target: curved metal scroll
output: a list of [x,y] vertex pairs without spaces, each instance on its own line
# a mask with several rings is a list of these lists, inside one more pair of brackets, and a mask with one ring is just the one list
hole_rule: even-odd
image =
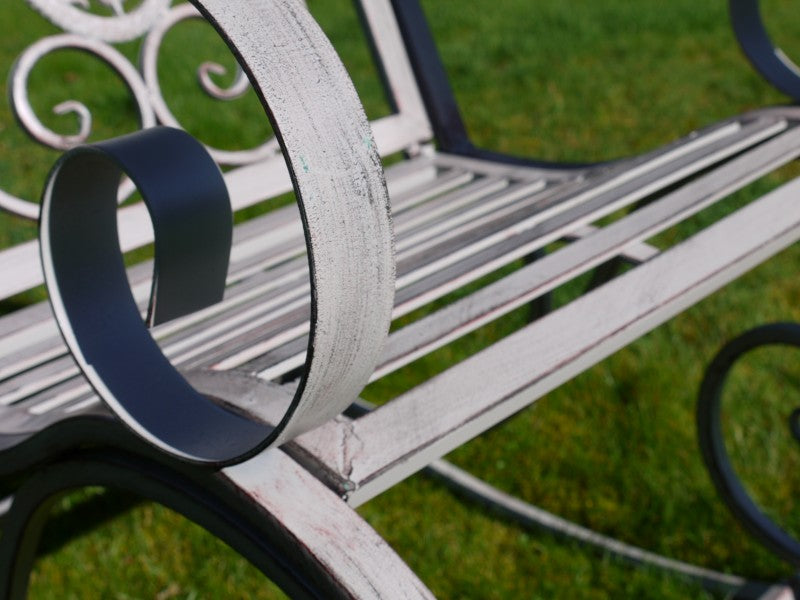
[[224,182],[216,164],[199,143],[179,129],[156,128],[68,152],[54,167],[43,197],[40,233],[43,268],[57,322],[79,366],[100,396],[134,431],[157,446],[188,458],[223,460],[247,453],[267,436],[270,430],[238,415],[224,410],[194,390],[174,369],[148,333],[129,288],[118,241],[116,193],[122,173],[130,176],[141,192],[151,216],[155,232],[155,264],[148,322],[157,324],[222,300],[231,243],[231,208]]
[[52,110],[60,115],[71,111],[78,115],[80,123],[80,133],[70,136],[60,135],[50,130],[37,118],[27,93],[28,81],[35,65],[44,57],[58,50],[70,49],[84,51],[101,59],[120,76],[132,94],[140,115],[140,126],[145,129],[156,125],[156,115],[150,104],[150,93],[144,81],[132,64],[114,47],[100,41],[71,34],[62,34],[45,38],[32,45],[18,58],[13,67],[9,84],[9,93],[11,100],[11,107],[20,123],[33,139],[54,149],[67,150],[87,141],[91,128],[91,115],[88,108],[78,101],[70,100],[61,103]]
[[[52,108],[55,114],[75,113],[79,121],[79,133],[71,135],[61,135],[47,128],[37,116],[30,102],[28,91],[28,82],[33,69],[43,57],[60,50],[79,50],[101,59],[121,78],[130,91],[140,116],[140,127],[145,128],[156,126],[157,118],[150,101],[150,93],[135,67],[115,48],[101,41],[72,34],[61,34],[48,37],[38,41],[25,50],[15,62],[9,80],[9,95],[11,108],[22,128],[37,142],[54,149],[67,150],[87,141],[92,129],[92,116],[86,105],[75,100],[67,100]],[[34,220],[38,218],[40,208],[38,204],[12,195],[0,190],[0,208],[28,219]],[[120,196],[126,197],[125,191]]]
[[[746,353],[759,347],[767,345],[787,345],[800,347],[800,324],[790,323],[776,323],[758,327],[746,332],[725,345],[716,356],[708,368],[700,389],[697,412],[698,434],[702,454],[714,484],[723,499],[732,511],[752,533],[773,551],[796,565],[800,563],[800,542],[786,532],[764,514],[750,496],[740,481],[731,463],[725,448],[720,417],[721,397],[725,381],[734,363]],[[790,417],[789,427],[795,428],[796,414],[795,410]]]
[[[271,399],[280,415],[270,426],[239,414],[225,411],[201,396],[182,378],[155,379],[153,374],[173,369],[140,326],[134,348],[120,348],[111,334],[121,300],[109,297],[107,286],[91,282],[95,261],[112,259],[87,252],[86,274],[76,267],[56,286],[71,285],[76,311],[84,300],[102,311],[104,320],[67,340],[91,383],[108,403],[137,433],[164,450],[189,460],[222,464],[238,461],[271,444],[279,444],[332,418],[354,401],[372,373],[388,331],[394,295],[393,245],[388,199],[381,163],[369,126],[352,85],[331,45],[303,6],[295,0],[195,0],[196,5],[231,47],[262,101],[279,140],[293,181],[305,232],[311,277],[311,324],[305,368],[294,397],[287,404],[280,398]],[[47,282],[56,281],[57,260],[62,259],[46,236],[53,236],[54,219],[47,217],[66,165],[75,159],[86,163],[95,151],[81,150],[68,155],[56,170],[43,199],[42,248]],[[106,366],[102,373],[92,361],[81,359],[81,343],[93,344],[99,331],[105,339],[106,351],[95,351]],[[152,165],[129,175],[142,181],[152,169],[160,173],[166,188],[181,193],[182,177]],[[69,305],[54,294],[57,317],[69,332]],[[68,186],[69,197],[80,198],[89,177],[75,178]],[[84,164],[80,170],[99,169],[91,179],[110,178],[107,167]],[[144,196],[160,193],[157,188],[141,189]],[[77,272],[92,291],[82,290]],[[77,217],[65,216],[66,221],[78,222]],[[120,383],[136,386],[131,391]],[[157,236],[160,227],[154,214]]]
[[[256,458],[258,465],[245,464],[220,474],[181,469],[143,457],[106,449],[101,452],[73,454],[68,460],[54,462],[32,471],[15,493],[0,540],[0,598],[22,600],[27,597],[29,575],[50,507],[63,493],[87,486],[100,486],[148,498],[178,512],[230,545],[291,597],[312,599],[395,598],[430,600],[434,596],[368,524],[334,494],[280,451],[266,453]],[[248,470],[269,470],[276,488],[266,495],[246,477]]]
[[729,7],[733,28],[739,43],[748,59],[761,74],[766,79],[780,91],[800,102],[800,68],[779,48],[775,47],[764,25],[759,6],[759,0],[729,0]]

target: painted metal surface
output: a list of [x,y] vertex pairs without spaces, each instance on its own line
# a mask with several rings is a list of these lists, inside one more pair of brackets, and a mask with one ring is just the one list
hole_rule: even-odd
[[88,438],[67,434],[77,446],[67,459],[32,467],[24,483],[19,488],[10,507],[0,543],[0,597],[11,600],[24,600],[37,545],[52,504],[75,487],[98,486],[135,494],[163,504],[199,524],[240,552],[292,598],[333,599],[373,598],[430,599],[434,596],[376,532],[329,490],[279,450],[264,452],[255,461],[216,473],[203,469],[177,468],[162,456],[149,456],[146,451],[125,447],[126,434],[111,423],[105,423],[107,431],[115,432],[118,440],[104,444],[102,451],[79,449]]
[[[785,322],[763,325],[747,331],[729,342],[719,351],[707,368],[699,393],[697,411],[698,437],[703,458],[712,480],[720,495],[740,522],[772,551],[786,559],[795,566],[800,565],[800,542],[788,531],[778,525],[756,502],[741,480],[732,464],[726,448],[723,432],[722,411],[724,386],[733,366],[748,353],[764,346],[787,346],[800,347],[800,324]],[[797,434],[797,409],[791,413],[786,424],[796,439],[800,440]]]
[[[161,124],[173,127],[180,127],[180,123],[171,111],[162,91],[158,71],[158,60],[165,35],[177,25],[184,21],[204,18],[192,4],[180,4],[172,9],[149,30],[144,40],[140,54],[140,67],[147,89],[151,91],[152,108]],[[235,79],[231,86],[225,89],[220,88],[211,78],[210,74],[223,75],[227,72],[225,67],[217,63],[206,61],[199,65],[197,73],[200,86],[208,95],[221,100],[232,100],[241,96],[250,89],[250,82],[238,64]],[[276,156],[280,150],[278,142],[273,137],[255,149],[231,151],[208,147],[211,154],[220,165],[241,165],[259,162]]]
[[[197,390],[256,420],[255,445],[242,444],[244,456],[267,442],[262,434],[283,419],[287,438],[332,415],[357,395],[355,380],[384,375],[605,260],[635,252],[646,262],[621,281],[616,279],[553,316],[505,340],[363,418],[336,417],[286,446],[305,466],[283,469],[270,449],[224,471],[205,470],[199,479],[214,486],[224,477],[247,501],[224,508],[232,518],[278,519],[278,528],[291,525],[312,538],[331,521],[333,576],[372,586],[385,567],[417,593],[415,579],[389,559],[373,561],[363,549],[376,541],[373,533],[348,535],[349,509],[332,493],[317,514],[313,474],[357,505],[518,409],[796,238],[799,219],[790,199],[796,188],[779,192],[685,245],[660,254],[641,241],[797,155],[798,109],[769,109],[729,120],[647,155],[601,168],[567,167],[494,155],[475,149],[456,125],[448,131],[448,88],[427,92],[417,84],[435,70],[435,48],[413,34],[423,16],[415,2],[368,2],[361,7],[399,111],[375,123],[376,138],[364,139],[366,121],[334,55],[298,2],[197,1],[200,11],[220,29],[244,65],[227,90],[213,84],[220,65],[202,63],[197,71],[203,91],[220,100],[235,97],[253,80],[279,136],[259,148],[228,154],[214,152],[216,159],[237,166],[225,175],[235,209],[295,188],[303,207],[283,209],[237,228],[224,301],[153,329],[165,355]],[[0,436],[6,458],[29,468],[33,449],[54,456],[71,448],[61,433],[77,426],[101,447],[116,447],[94,420],[105,413],[60,340],[42,305],[0,321],[0,409],[4,427],[25,433]],[[107,41],[81,38],[84,48],[108,63],[132,89],[144,121],[178,124],[161,92],[156,64],[166,30],[199,14],[185,5],[159,12],[138,67],[119,66]],[[554,240],[577,240],[558,253],[393,334],[381,351],[389,315],[402,316]],[[458,155],[429,151],[390,170],[399,262],[396,305],[391,307],[391,261],[380,262],[391,245],[377,154],[402,149],[416,155],[431,129],[422,104],[443,101],[433,127]],[[0,253],[0,270],[24,290],[36,284],[34,244]],[[19,63],[17,113],[25,113],[27,74],[41,57],[69,45],[71,37],[63,36],[30,48]],[[150,240],[144,207],[120,208],[124,249]],[[651,206],[606,227],[587,226],[613,211],[636,203],[704,173]],[[89,112],[70,100],[59,110],[73,110],[83,119],[78,136],[36,133],[48,145],[73,146],[91,131]],[[142,308],[150,294],[149,264],[130,271],[133,297]],[[241,369],[268,379],[292,378],[304,366],[309,385],[280,384],[221,369]],[[36,205],[0,195],[0,203],[22,214],[35,215]],[[618,330],[610,330],[599,307],[622,306]],[[746,241],[746,247],[716,253],[727,235]],[[351,551],[371,574],[364,579],[347,565]],[[174,460],[168,469],[180,478],[197,467]],[[231,457],[207,454],[192,459],[220,463]],[[285,414],[293,402],[299,407],[297,425]],[[295,490],[291,501],[275,492],[278,485]],[[39,119],[30,111],[23,119],[34,132]],[[103,0],[121,18],[125,5]],[[352,367],[358,376],[347,382],[337,381]],[[85,2],[72,1],[69,8],[83,13]],[[302,544],[288,546],[289,553],[303,553]],[[358,261],[344,247],[365,252]],[[301,254],[308,244],[312,265]],[[427,62],[427,75],[413,62]],[[358,350],[353,331],[366,344]],[[318,522],[304,522],[306,509]],[[375,222],[357,224],[366,213]],[[181,510],[196,510],[192,499]],[[259,19],[273,27],[254,27]],[[303,336],[312,331],[311,347]]]
[[737,39],[746,56],[763,77],[778,89],[792,98],[796,101],[800,101],[800,67],[787,55],[780,48],[775,46],[763,22],[760,7],[760,0],[729,0],[729,7],[734,31]]
[[[73,99],[67,99],[53,107],[55,114],[76,113],[79,123],[78,131],[73,133],[57,133],[44,126],[30,104],[28,81],[30,73],[42,59],[62,50],[76,48],[106,63],[122,79],[141,115],[140,127],[145,128],[158,124],[174,127],[180,126],[161,87],[157,66],[165,36],[184,21],[200,18],[199,12],[190,3],[179,4],[171,8],[169,0],[146,0],[127,13],[123,0],[102,0],[102,4],[114,13],[107,17],[90,10],[89,0],[27,0],[31,6],[65,32],[39,40],[23,52],[12,70],[11,85],[11,107],[25,130],[36,141],[54,149],[65,150],[87,141],[92,132],[92,116],[85,104]],[[373,122],[374,142],[382,156],[401,151],[417,154],[420,145],[431,141],[432,131],[409,62],[392,9],[387,2],[368,2],[361,8],[366,24],[382,34],[375,41],[375,59],[381,71],[394,112]],[[221,165],[252,166],[259,170],[274,170],[277,163],[284,170],[278,141],[272,137],[256,148],[235,150],[208,148]],[[224,89],[215,83],[211,75],[222,75],[226,69],[214,61],[202,61],[197,66],[198,89],[221,101],[236,99],[250,89],[250,83],[242,70],[237,68],[233,84]],[[0,189],[0,208],[33,221],[38,217],[38,207],[32,200],[21,198]],[[132,40],[142,38],[142,48],[136,65],[121,55],[111,44]],[[261,178],[247,169],[238,175],[228,174],[250,188]],[[248,205],[273,196],[274,192],[267,192],[263,195],[233,195]],[[129,185],[121,190],[121,198],[127,197],[132,190]],[[292,188],[285,176],[286,190]]]
[[132,40],[142,35],[164,16],[171,0],[144,0],[130,14],[124,10],[124,0],[100,0],[103,5],[112,9],[113,14],[109,16],[100,16],[89,11],[90,5],[89,0],[26,0],[31,6],[58,27],[82,37],[102,40],[108,42],[122,42]]
[[[333,422],[297,440],[333,471],[339,468],[351,503],[359,505],[514,413],[717,289],[800,238],[800,211],[795,201],[800,183],[796,179],[660,255],[454,366],[371,413],[344,425]],[[343,429],[352,443],[333,445],[331,439],[341,439]],[[541,260],[557,261],[558,253]],[[737,245],[725,242],[735,237]]]
[[155,262],[147,322],[154,325],[199,310],[223,299],[230,250],[232,219],[227,191],[217,166],[199,143],[179,129],[154,128],[126,137],[76,149],[64,155],[53,170],[43,198],[40,231],[43,267],[57,323],[80,369],[104,401],[138,434],[166,451],[194,460],[225,462],[250,453],[267,438],[271,430],[225,410],[193,390],[168,362],[146,329],[130,291],[116,231],[116,193],[121,174],[129,175],[137,184],[151,215],[155,231]]
[[[147,336],[137,334],[136,355],[144,363],[115,377],[109,361],[104,372],[94,369],[92,356],[77,360],[97,391],[137,432],[164,449],[191,460],[225,463],[251,455],[269,444],[279,444],[330,419],[353,402],[371,374],[388,330],[394,291],[393,244],[387,192],[379,156],[367,122],[349,78],[334,51],[304,7],[292,2],[208,2],[197,4],[241,58],[277,132],[293,180],[307,244],[311,282],[311,316],[305,372],[284,418],[271,431],[201,401],[182,380],[168,377],[164,358]],[[53,246],[57,220],[49,218],[55,207],[81,195],[80,182],[88,177],[84,171],[75,176],[65,168],[82,162],[83,150],[68,156],[54,172],[43,203],[43,256],[48,282],[56,281],[57,259],[77,254],[77,248]],[[187,200],[203,189],[213,187],[201,177],[215,169],[213,163],[197,168],[197,180],[190,169],[169,168],[171,151],[161,155],[165,163],[161,172],[137,171],[141,157],[164,148],[150,136],[142,136],[142,147],[127,154],[110,152],[134,180],[149,187],[153,205],[160,185],[171,191],[191,181],[201,187],[185,189]],[[106,219],[93,225],[108,239],[97,247],[108,247],[115,241],[114,206],[108,207],[108,183],[117,173],[98,178],[103,190],[85,194],[92,210],[103,204]],[[162,373],[163,389],[129,390],[129,381],[141,373]],[[104,340],[113,343],[115,336],[128,337],[135,326],[135,304],[129,298],[125,313],[134,316]],[[73,351],[97,337],[99,329],[90,327],[66,339]],[[169,414],[193,415],[194,426],[170,424]],[[63,314],[81,303],[77,299],[62,304],[60,322],[77,326]],[[68,272],[52,290],[58,290],[75,278]],[[119,273],[111,290],[124,287],[124,273]],[[71,240],[78,240],[79,223],[74,221]],[[97,359],[108,355],[110,348],[97,348]],[[86,268],[78,265],[68,270],[83,274]],[[156,231],[162,215],[152,214]],[[204,219],[203,206],[197,206],[197,218]],[[128,148],[121,142],[104,148]],[[93,288],[102,299],[102,284]]]
[[271,442],[278,444],[326,421],[351,404],[368,380],[388,331],[394,295],[393,241],[388,197],[380,159],[371,131],[352,84],[335,52],[305,8],[290,0],[271,2],[210,0],[196,3],[235,51],[266,107],[291,173],[306,237],[312,290],[312,306],[306,365],[295,399]]

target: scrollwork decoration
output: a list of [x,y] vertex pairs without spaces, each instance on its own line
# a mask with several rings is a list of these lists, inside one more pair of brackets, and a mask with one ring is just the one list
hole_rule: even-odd
[[[57,114],[75,113],[79,121],[79,132],[69,135],[59,134],[46,127],[37,116],[30,102],[28,91],[31,72],[44,57],[59,50],[72,49],[84,51],[103,60],[119,75],[132,94],[139,111],[141,128],[156,126],[156,116],[150,101],[150,93],[136,68],[115,48],[102,41],[73,34],[61,34],[42,39],[27,48],[20,56],[12,68],[9,85],[9,93],[12,109],[20,124],[34,140],[53,149],[67,150],[88,140],[92,127],[91,111],[83,104],[71,99],[60,103],[52,109]],[[0,207],[25,218],[34,219],[38,218],[38,205],[3,192],[0,195]]]
[[139,7],[129,13],[124,12],[124,0],[100,0],[105,5],[113,9],[114,16],[101,16],[87,12],[88,0],[27,0],[28,4],[57,26],[67,32],[111,43],[129,41],[141,37],[157,22],[161,20],[168,9],[170,0],[144,0]]
[[211,96],[220,100],[232,100],[240,97],[246,93],[250,87],[249,81],[240,66],[237,63],[235,79],[232,85],[227,88],[223,88],[217,85],[213,80],[211,74],[223,76],[227,73],[227,69],[222,65],[208,61],[201,64],[198,70],[198,77],[201,85],[206,92]]
[[39,120],[31,106],[28,94],[28,83],[30,75],[37,63],[44,57],[58,50],[71,49],[83,50],[103,60],[119,74],[133,95],[139,110],[142,129],[156,125],[156,118],[150,103],[149,92],[138,72],[124,56],[113,47],[100,41],[71,34],[62,34],[42,39],[31,46],[20,56],[12,69],[10,88],[13,109],[21,124],[35,140],[55,149],[67,150],[87,140],[91,129],[91,115],[87,107],[78,101],[70,100],[61,103],[53,109],[56,114],[77,113],[80,123],[80,131],[73,135],[63,135],[52,131]]
[[[168,105],[160,87],[157,64],[164,37],[177,24],[190,19],[202,19],[200,13],[190,4],[182,4],[170,9],[168,0],[144,0],[126,13],[127,0],[95,0],[106,6],[111,14],[104,16],[90,12],[90,0],[25,0],[28,4],[66,32],[39,40],[23,51],[12,69],[9,79],[9,96],[12,110],[23,128],[32,139],[48,147],[58,150],[68,150],[89,140],[92,130],[92,114],[85,104],[70,98],[52,107],[55,114],[75,114],[78,122],[77,131],[67,134],[58,133],[45,126],[33,109],[30,100],[29,77],[34,68],[47,55],[64,49],[76,49],[100,58],[116,72],[128,88],[139,111],[141,128],[148,128],[158,124],[181,127]],[[215,62],[207,61],[199,64],[197,71],[199,86],[210,97],[223,101],[239,98],[251,88],[248,78],[237,64],[233,82],[226,86],[217,83],[216,77],[227,75],[227,68]],[[273,157],[280,153],[279,143],[273,138],[255,148],[243,150],[227,150],[208,148],[212,156],[219,164],[235,166],[249,164]],[[21,217],[34,220],[38,218],[39,205],[0,189],[0,208]],[[139,37],[143,40],[137,67],[110,43],[134,40]],[[120,199],[127,197],[134,188],[127,181],[121,188]]]
[[[721,407],[724,385],[733,366],[742,357],[755,349],[767,346],[790,346],[800,348],[800,323],[780,322],[760,326],[748,331],[726,344],[717,354],[707,369],[699,392],[697,410],[698,438],[703,458],[715,487],[732,512],[749,531],[774,552],[796,566],[800,565],[800,541],[770,518],[755,501],[737,474],[726,448],[722,428]],[[787,426],[796,440],[800,437],[800,409],[794,409],[788,417]]]
[[[165,125],[181,129],[181,125],[169,108],[160,87],[157,63],[159,54],[165,34],[180,22],[192,19],[203,19],[200,13],[191,4],[183,4],[172,9],[148,34],[142,47],[140,60],[144,80],[151,93],[152,104],[159,121]],[[221,88],[212,79],[210,74],[223,75],[228,71],[224,66],[211,62],[203,62],[198,69],[198,80],[203,90],[212,97],[222,100],[229,100],[237,98],[244,94],[250,87],[248,79],[238,65],[235,80],[229,88]],[[251,150],[231,151],[206,146],[217,163],[228,165],[240,165],[253,163],[276,155],[279,151],[279,143],[273,137],[260,146]]]

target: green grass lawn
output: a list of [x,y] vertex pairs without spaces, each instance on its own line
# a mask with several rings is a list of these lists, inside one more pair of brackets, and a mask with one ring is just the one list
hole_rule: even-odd
[[[714,492],[697,451],[693,406],[704,368],[723,342],[752,326],[768,321],[800,319],[800,280],[795,276],[800,250],[792,248],[455,452],[448,458],[503,489],[582,524],[668,556],[757,578],[782,578],[793,569],[765,551],[736,524]],[[427,0],[423,1],[471,133],[480,145],[511,153],[555,160],[603,160],[645,151],[723,117],[754,107],[787,102],[751,71],[729,31],[725,1],[587,0]],[[465,501],[424,475],[416,475],[358,509],[440,598],[706,598],[704,590],[658,571],[634,569],[572,543],[520,527]],[[263,576],[214,538],[161,506],[145,503],[67,545],[45,551],[32,578],[31,598],[271,598],[280,596]],[[738,368],[731,386],[731,423],[726,431],[737,448],[736,464],[751,489],[790,530],[800,533],[800,521],[792,503],[800,485],[798,444],[787,435],[786,417],[798,403],[800,371],[794,350],[760,351]],[[93,108],[98,138],[136,126],[135,108],[106,69],[88,59],[64,69],[67,57],[51,57],[31,84],[40,115],[64,98],[101,98]],[[194,134],[219,146],[258,143],[268,132],[251,97],[225,113],[193,96],[174,110]],[[0,186],[23,197],[38,197],[44,176],[57,154],[35,146],[17,132],[5,99],[0,102]],[[361,50],[352,15],[338,0],[308,0],[345,58],[371,116],[385,112],[376,75]],[[364,396],[381,401],[521,326],[527,314],[521,310],[408,367]],[[29,43],[52,28],[28,12],[22,0],[5,0],[2,14],[13,14],[0,41],[3,65],[8,65]],[[800,21],[794,1],[765,0],[760,4],[787,53],[800,58]],[[753,185],[724,204],[734,206],[800,172],[796,164]],[[7,244],[35,235],[34,226],[2,216],[0,242]],[[163,66],[178,74],[164,85],[176,96],[191,83],[192,59]],[[47,121],[68,131],[69,116]],[[698,217],[695,225],[718,215],[725,207]],[[556,295],[562,303],[575,289],[569,286]],[[661,238],[687,235],[691,224]],[[138,49],[129,44],[121,49],[132,57]]]

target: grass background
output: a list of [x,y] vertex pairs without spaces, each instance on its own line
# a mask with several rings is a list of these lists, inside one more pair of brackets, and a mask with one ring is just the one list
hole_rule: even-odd
[[[669,556],[754,577],[780,579],[793,571],[745,534],[717,498],[700,461],[694,427],[694,401],[704,367],[723,342],[757,323],[798,318],[797,248],[792,248],[454,453],[450,459],[501,488],[580,523]],[[787,101],[755,75],[739,52],[729,28],[724,1],[529,0],[463,1],[423,1],[471,133],[479,145],[512,153],[558,160],[602,160],[644,151],[738,111]],[[359,509],[440,598],[705,598],[705,591],[661,572],[630,568],[577,545],[516,526],[461,499],[427,477],[418,474]],[[44,552],[31,581],[31,598],[271,598],[280,596],[258,572],[202,530],[160,506],[145,503],[65,546]],[[795,532],[800,526],[792,504],[798,487],[798,450],[785,425],[788,413],[799,405],[796,351],[766,349],[747,359],[731,381],[729,435],[742,476],[775,517]],[[195,23],[169,39],[161,67],[171,75],[163,84],[176,114],[194,134],[218,146],[255,145],[268,134],[253,98],[245,98],[224,111],[190,91],[195,64],[217,49],[175,58],[168,45],[179,49],[205,35]],[[42,119],[52,105],[67,98],[93,99],[96,139],[134,128],[138,117],[126,91],[99,61],[64,52],[41,63],[30,83],[35,106]],[[34,145],[16,130],[7,102],[0,102],[0,185],[15,194],[34,199],[56,154]],[[339,48],[372,116],[388,111],[378,91],[378,80],[363,51],[352,11],[341,1],[308,1]],[[526,314],[521,310],[414,364],[364,395],[381,402],[524,324]],[[9,65],[30,42],[53,29],[18,0],[8,0],[1,9],[6,24],[0,44],[3,65]],[[790,55],[800,58],[800,21],[791,0],[763,0],[762,7],[776,38]],[[666,244],[799,172],[796,164],[754,184],[717,209],[654,241]],[[34,227],[9,217],[0,218],[0,242],[7,244],[35,235]],[[45,118],[58,131],[71,131],[73,116]],[[41,296],[40,291],[6,302],[5,309]],[[556,303],[566,301],[577,287],[569,286],[557,294]],[[135,58],[135,43],[120,49]],[[68,510],[75,499],[66,498],[60,509]]]

